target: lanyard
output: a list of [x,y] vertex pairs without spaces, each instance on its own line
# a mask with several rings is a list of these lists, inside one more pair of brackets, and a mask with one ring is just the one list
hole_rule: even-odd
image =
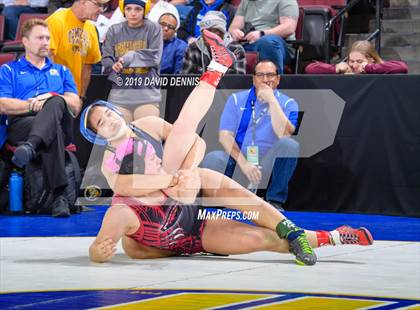
[[255,101],[251,101],[251,105],[252,113],[251,111],[252,121],[252,142],[251,140],[252,145],[255,145],[256,137],[256,128],[258,124],[268,111],[268,107],[266,107],[262,110],[260,112],[257,119],[257,116],[256,118],[255,105]]

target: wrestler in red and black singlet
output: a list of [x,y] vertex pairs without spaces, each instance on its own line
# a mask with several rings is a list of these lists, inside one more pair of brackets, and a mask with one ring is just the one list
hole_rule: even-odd
[[140,222],[140,226],[137,232],[127,237],[132,238],[142,245],[173,251],[179,254],[189,254],[205,252],[201,244],[201,235],[204,229],[205,221],[198,219],[198,214],[200,207],[192,205],[185,205],[168,198],[163,205],[142,205],[137,199],[129,197],[122,197],[116,196],[113,200],[113,204],[123,203],[129,206],[136,214]]
[[[200,252],[204,252],[201,243],[201,235],[204,228],[204,221],[198,219],[198,214],[200,207],[192,205],[184,205],[168,197],[162,205],[146,205],[142,203],[134,197],[127,197],[115,196],[113,200],[113,204],[124,204],[130,207],[136,214],[140,222],[140,226],[137,232],[129,236],[140,244],[161,249],[173,251],[179,254],[191,254]],[[151,144],[155,151],[156,155],[162,158],[163,152],[162,143],[135,126],[131,125],[130,127],[139,138],[146,140]],[[120,173],[125,174],[123,171],[129,170],[133,171],[133,156],[128,162],[123,159],[120,169]]]

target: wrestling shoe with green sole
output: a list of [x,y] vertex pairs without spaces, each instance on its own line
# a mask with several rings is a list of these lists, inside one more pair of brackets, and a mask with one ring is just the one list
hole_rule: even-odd
[[293,254],[295,255],[295,260],[297,264],[302,265],[314,265],[317,261],[317,257],[309,243],[306,236],[305,232],[303,232],[296,238],[292,241],[289,241],[289,251]]
[[279,237],[283,239],[287,239],[289,243],[289,251],[296,256],[295,260],[297,264],[302,265],[313,265],[317,262],[317,257],[309,243],[305,231],[301,228],[297,227],[293,222],[288,219],[283,219],[276,227],[276,231]]

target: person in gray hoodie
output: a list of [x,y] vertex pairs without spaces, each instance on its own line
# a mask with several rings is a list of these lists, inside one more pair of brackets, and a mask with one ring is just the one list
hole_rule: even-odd
[[156,81],[159,81],[159,73],[163,47],[162,31],[159,25],[144,18],[147,14],[150,6],[147,0],[124,0],[124,14],[127,20],[118,24],[112,25],[107,32],[103,47],[103,55],[102,64],[104,68],[104,73],[109,75],[108,79],[112,81],[112,88],[107,99],[119,108],[123,114],[126,121],[129,122],[147,116],[159,116],[159,108],[161,100],[161,93]]

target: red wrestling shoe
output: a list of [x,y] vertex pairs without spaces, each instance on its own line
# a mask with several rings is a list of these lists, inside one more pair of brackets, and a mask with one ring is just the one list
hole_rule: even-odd
[[221,38],[216,34],[207,30],[203,30],[202,34],[204,41],[209,45],[212,56],[212,60],[216,61],[219,64],[225,67],[229,68],[233,63],[235,59],[234,55],[231,51],[227,49],[222,38]]
[[334,231],[330,232],[334,243],[336,244],[349,244],[365,246],[372,245],[373,243],[373,239],[371,234],[366,228],[362,227],[355,229],[349,226],[344,225],[337,228]]

